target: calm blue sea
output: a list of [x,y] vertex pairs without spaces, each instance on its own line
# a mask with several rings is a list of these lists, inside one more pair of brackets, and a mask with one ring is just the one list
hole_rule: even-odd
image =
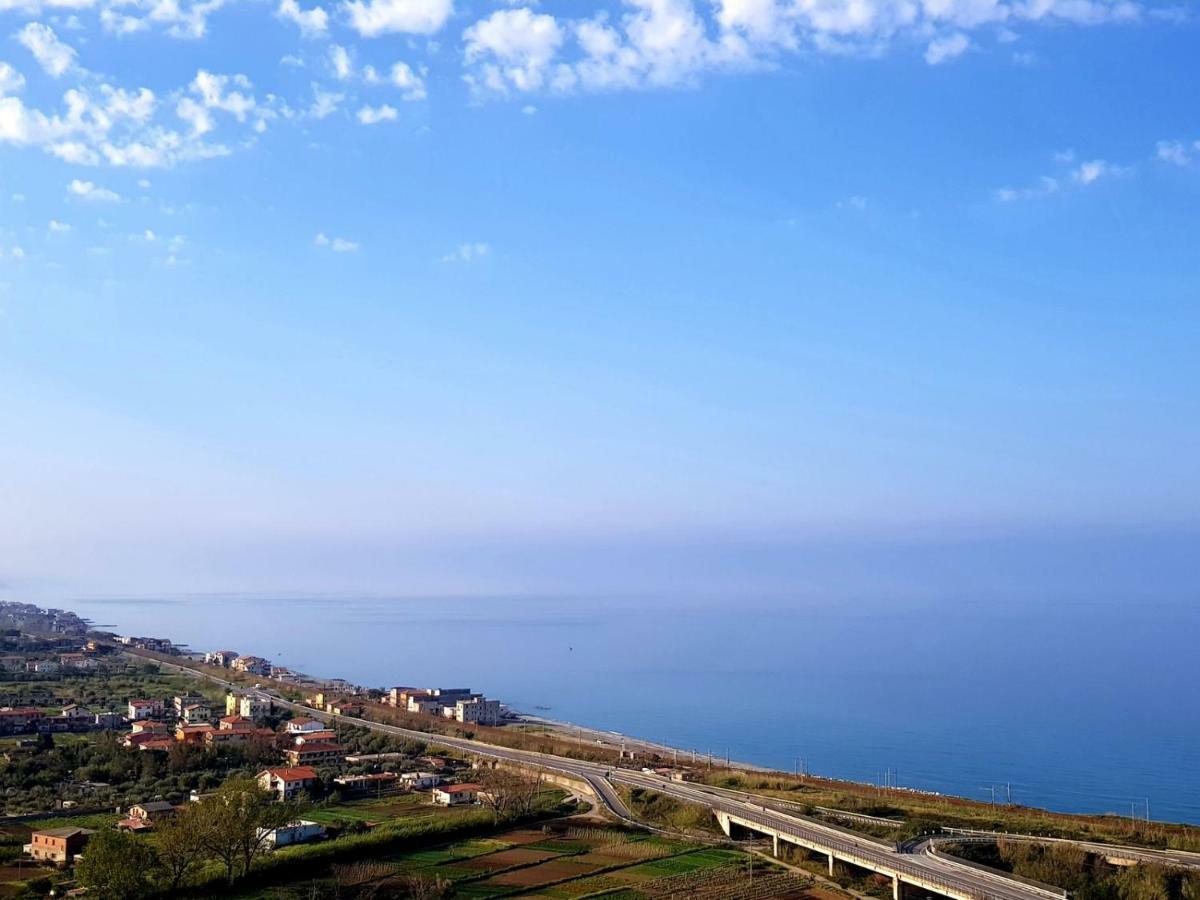
[[1200,612],[1190,602],[1066,602],[982,607],[950,599],[895,608],[815,601],[705,602],[531,598],[382,599],[265,597],[209,597],[159,601],[71,600],[71,606],[98,623],[125,632],[169,636],[199,649],[228,648],[264,656],[315,675],[341,675],[364,684],[468,686],[498,697],[516,708],[737,759],[792,769],[801,755],[811,772],[871,782],[891,768],[902,785],[981,798],[1010,790],[1013,801],[1063,810],[1122,813],[1148,799],[1154,817],[1200,823]]

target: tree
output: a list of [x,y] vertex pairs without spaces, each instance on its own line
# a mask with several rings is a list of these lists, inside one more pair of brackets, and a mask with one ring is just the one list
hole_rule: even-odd
[[542,784],[543,773],[539,771],[532,775],[522,771],[496,767],[480,769],[478,781],[484,789],[478,795],[483,805],[490,809],[496,822],[518,818],[533,812]]
[[133,900],[150,895],[152,888],[152,880],[157,864],[156,856],[148,844],[134,836],[113,830],[104,830],[93,835],[87,844],[86,851],[76,867],[76,874],[80,883],[88,888],[88,895],[103,900]]
[[156,853],[166,881],[173,892],[178,889],[191,869],[201,858],[205,850],[202,828],[203,821],[198,804],[186,804],[173,816],[163,820],[155,826],[154,839]]
[[217,790],[197,804],[200,839],[203,847],[224,864],[228,881],[232,884],[240,874],[244,875],[249,872],[255,858],[266,851],[270,830],[296,821],[300,812],[298,804],[274,802],[274,795],[260,786],[254,778],[240,777],[225,782]]

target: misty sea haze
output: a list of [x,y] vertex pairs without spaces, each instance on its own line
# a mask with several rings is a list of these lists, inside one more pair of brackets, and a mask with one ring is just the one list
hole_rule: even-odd
[[1200,713],[1200,666],[1195,665],[1200,613],[1191,601],[1142,598],[970,603],[954,597],[899,606],[806,599],[677,600],[508,597],[353,598],[355,597],[196,596],[171,600],[98,599],[69,601],[72,609],[117,632],[168,636],[199,650],[222,648],[259,654],[312,675],[345,677],[367,685],[469,686],[525,711],[790,771],[800,755],[813,773],[873,782],[891,768],[902,785],[984,799],[1011,790],[1012,801],[1067,811],[1128,813],[1148,799],[1154,817],[1200,823]]

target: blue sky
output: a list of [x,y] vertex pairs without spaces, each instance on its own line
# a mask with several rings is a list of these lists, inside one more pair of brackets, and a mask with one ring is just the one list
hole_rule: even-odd
[[[606,4],[377,0],[329,4],[160,0],[0,0],[0,578],[15,590],[368,589],[372,591],[583,588],[611,574],[613,546],[692,546],[696,557],[747,540],[905,540],[916,534],[1190,533],[1198,506],[1200,210],[1199,18],[1187,4],[1077,0],[635,0]],[[569,547],[577,568],[530,572],[528,559]],[[475,578],[445,548],[475,548]]]

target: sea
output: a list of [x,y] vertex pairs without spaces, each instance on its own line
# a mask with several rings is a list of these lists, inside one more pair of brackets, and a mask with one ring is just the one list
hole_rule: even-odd
[[124,633],[169,637],[196,650],[225,649],[253,653],[311,675],[346,678],[363,685],[471,687],[522,711],[719,757],[858,781],[1078,812],[1136,815],[1200,824],[1200,611],[1196,602],[1076,598],[1052,603],[970,603],[957,598],[894,605],[773,596],[754,600],[507,596],[397,597],[229,595],[152,599],[90,598],[68,604],[100,626]]

